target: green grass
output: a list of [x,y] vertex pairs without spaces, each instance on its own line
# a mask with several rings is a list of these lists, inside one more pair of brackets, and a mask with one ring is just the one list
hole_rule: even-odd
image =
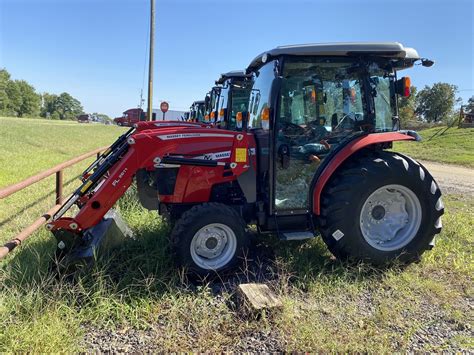
[[111,143],[120,135],[123,129],[116,126],[108,126],[96,124],[79,124],[73,121],[56,121],[41,119],[28,119],[0,117],[0,164],[2,168],[0,175],[0,188],[14,183],[81,154]]
[[[406,352],[419,334],[431,334],[431,327],[447,327],[456,334],[438,338],[436,334],[418,348],[427,351],[444,351],[453,347],[467,351],[474,351],[472,334],[473,320],[472,300],[474,296],[472,279],[473,271],[474,198],[450,195],[445,198],[446,212],[443,231],[432,251],[425,253],[421,262],[402,269],[395,267],[385,270],[376,270],[366,265],[349,265],[333,260],[321,240],[282,243],[271,237],[261,238],[256,246],[262,259],[250,260],[235,276],[242,281],[255,280],[267,283],[283,300],[284,308],[257,315],[238,305],[234,299],[235,284],[223,284],[217,292],[214,284],[195,286],[187,282],[182,272],[174,267],[168,243],[169,228],[156,213],[145,210],[137,203],[136,192],[131,188],[116,206],[134,231],[137,239],[128,241],[108,259],[100,260],[90,273],[73,283],[51,277],[47,269],[55,243],[47,231],[41,229],[26,243],[0,262],[0,352],[59,352],[85,351],[92,332],[140,335],[150,350],[181,350],[208,351],[243,350],[262,339],[275,344],[276,349],[321,352]],[[100,146],[121,132],[112,127],[101,127]],[[4,216],[28,200],[28,195],[0,207]],[[80,126],[78,136],[89,139],[91,127]],[[14,224],[20,224],[33,215],[20,215]],[[31,154],[30,166],[35,166],[35,154]],[[8,237],[0,228],[1,237],[4,241]],[[81,152],[94,148],[91,140],[89,147]],[[40,192],[49,192],[46,186]],[[18,175],[26,176],[23,169]]]
[[[109,145],[123,132],[124,128],[94,124],[81,124],[71,121],[64,122],[41,119],[11,118],[0,117],[0,188],[8,186],[77,156],[103,146]],[[55,175],[52,176],[0,201],[0,242],[12,237],[22,229],[28,225],[54,205],[55,196],[54,191]],[[78,186],[77,176],[96,158],[92,157],[64,171],[65,195],[69,193]]]
[[421,142],[394,142],[394,150],[410,155],[414,158],[419,159],[466,166],[469,167],[474,167],[474,128],[466,128],[460,129],[455,127],[449,129],[442,135],[439,134],[433,137],[437,132],[441,133],[447,127],[437,127],[417,132],[424,138]]

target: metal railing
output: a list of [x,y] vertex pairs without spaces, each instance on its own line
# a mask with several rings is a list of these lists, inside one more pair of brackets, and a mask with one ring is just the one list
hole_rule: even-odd
[[81,155],[35,175],[15,184],[6,187],[0,190],[0,199],[3,199],[32,185],[54,174],[56,175],[55,184],[55,205],[49,210],[30,225],[24,229],[11,240],[0,247],[0,260],[11,251],[18,246],[53,216],[60,208],[64,200],[63,191],[63,170],[76,164],[92,156],[97,155],[97,159],[101,152],[107,149],[109,147],[102,147]]

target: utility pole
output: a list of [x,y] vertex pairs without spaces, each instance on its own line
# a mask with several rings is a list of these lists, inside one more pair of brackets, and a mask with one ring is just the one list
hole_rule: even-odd
[[147,116],[147,120],[149,121],[153,120],[153,110],[152,106],[153,88],[153,73],[154,51],[154,42],[155,20],[155,0],[150,0],[150,46],[149,58],[148,93],[148,101]]

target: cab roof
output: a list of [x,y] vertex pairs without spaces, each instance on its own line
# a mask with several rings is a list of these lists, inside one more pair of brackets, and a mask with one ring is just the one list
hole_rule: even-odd
[[194,101],[192,105],[199,104],[205,104],[205,101],[203,100],[196,100],[198,101]]
[[248,72],[261,66],[264,64],[265,57],[269,58],[282,55],[299,56],[351,56],[370,55],[391,58],[401,60],[406,60],[414,62],[420,58],[416,50],[412,48],[404,47],[400,42],[342,42],[340,43],[320,43],[280,46],[268,51],[262,53],[253,59],[247,69]]
[[230,71],[226,73],[221,74],[220,78],[217,80],[215,82],[216,85],[222,84],[228,79],[233,78],[242,79],[249,78],[252,76],[248,74],[246,74],[244,70],[236,70],[234,71]]

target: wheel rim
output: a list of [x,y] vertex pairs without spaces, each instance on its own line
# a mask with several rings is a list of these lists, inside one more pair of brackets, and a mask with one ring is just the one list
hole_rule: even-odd
[[392,251],[397,250],[405,246],[413,240],[417,233],[421,224],[422,214],[420,201],[413,191],[406,187],[401,185],[392,184],[381,187],[374,191],[367,199],[362,207],[360,215],[360,229],[365,240],[373,247],[382,251]]
[[213,223],[203,227],[196,232],[192,240],[190,247],[191,256],[196,265],[203,269],[210,270],[216,270],[221,268],[228,264],[232,259],[235,253],[237,246],[237,239],[233,230],[226,225],[218,223]]

